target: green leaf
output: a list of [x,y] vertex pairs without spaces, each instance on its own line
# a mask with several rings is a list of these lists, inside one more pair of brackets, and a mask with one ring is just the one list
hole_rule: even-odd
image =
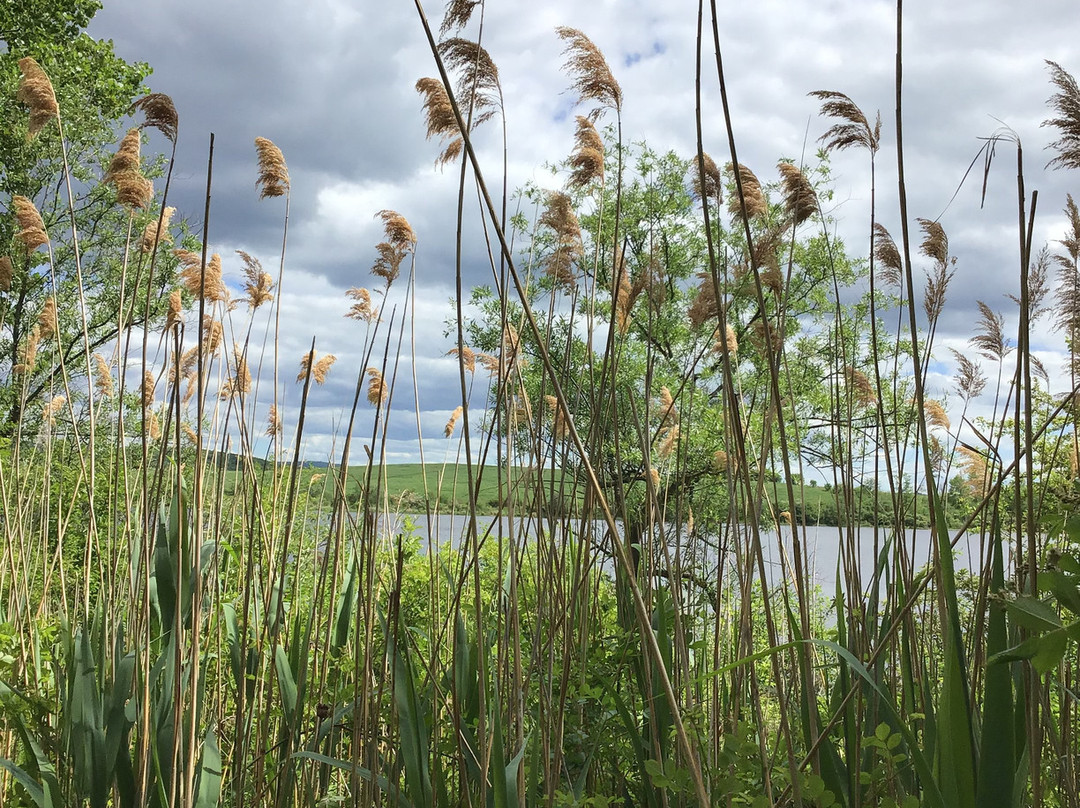
[[194,808],[216,808],[220,796],[222,777],[222,762],[214,731],[211,727],[207,732],[204,740],[199,770],[197,774],[197,782],[195,796]]
[[1020,595],[1014,598],[1004,600],[1004,606],[1009,616],[1019,625],[1032,631],[1040,632],[1060,628],[1062,623],[1055,609],[1047,602],[1028,595]]
[[291,724],[294,720],[297,703],[297,687],[289,661],[284,647],[278,644],[275,651],[275,660],[282,702],[288,719]]

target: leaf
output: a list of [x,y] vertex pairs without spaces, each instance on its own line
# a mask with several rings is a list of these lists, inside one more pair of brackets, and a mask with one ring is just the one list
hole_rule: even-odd
[[201,759],[197,779],[194,808],[216,808],[220,797],[222,777],[222,762],[214,731],[211,727],[207,732],[204,740]]
[[1010,617],[1019,625],[1032,631],[1040,632],[1060,628],[1062,624],[1057,612],[1049,603],[1028,595],[1020,595],[1014,598],[1004,600],[1004,606]]
[[287,717],[290,723],[294,720],[297,703],[297,687],[289,661],[284,647],[278,643],[275,652],[275,661],[282,701]]

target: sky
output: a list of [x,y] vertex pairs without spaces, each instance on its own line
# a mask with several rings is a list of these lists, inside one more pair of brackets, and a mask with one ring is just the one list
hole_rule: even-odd
[[[414,3],[347,0],[158,3],[145,0],[107,0],[88,30],[94,37],[112,40],[118,56],[151,64],[150,88],[171,95],[180,115],[179,157],[169,201],[201,231],[208,139],[215,134],[210,250],[221,254],[234,284],[239,284],[238,248],[255,256],[276,275],[282,249],[283,201],[258,199],[255,136],[267,137],[283,150],[293,184],[283,282],[280,340],[287,409],[300,398],[293,370],[314,337],[319,353],[332,352],[339,360],[310,400],[304,454],[321,461],[339,447],[358,374],[364,367],[365,325],[345,318],[348,287],[376,285],[369,272],[382,231],[376,212],[391,208],[406,216],[417,233],[415,316],[417,407],[409,383],[396,385],[389,424],[388,462],[419,460],[416,408],[428,461],[452,456],[457,444],[443,439],[443,426],[460,398],[447,322],[451,315],[457,170],[434,168],[440,144],[427,140],[416,79],[437,74]],[[1015,149],[1002,143],[990,172],[986,204],[980,205],[982,166],[960,185],[984,138],[1010,128],[1023,143],[1028,190],[1040,191],[1034,247],[1063,237],[1065,193],[1080,196],[1080,171],[1046,171],[1053,131],[1042,127],[1052,89],[1044,59],[1080,76],[1080,16],[1074,0],[1033,0],[1024,9],[1003,0],[905,3],[904,134],[910,216],[941,219],[958,262],[936,341],[940,348],[965,347],[977,316],[976,299],[1007,311],[1007,294],[1017,294]],[[498,67],[506,101],[511,189],[530,181],[554,188],[562,181],[547,168],[572,150],[575,107],[555,26],[579,28],[603,51],[622,90],[625,137],[688,157],[696,153],[694,88],[697,5],[687,1],[623,0],[519,2],[491,0],[484,14],[483,42]],[[877,0],[771,0],[737,3],[720,1],[718,27],[739,159],[766,180],[775,179],[776,160],[811,155],[827,126],[809,92],[825,88],[847,93],[869,116],[880,109],[884,126],[878,168],[879,218],[897,236],[894,94],[895,5]],[[869,208],[869,168],[864,151],[835,154],[832,213],[852,252],[863,256]],[[725,163],[727,140],[710,45],[705,52],[703,125],[705,149]],[[489,124],[475,135],[479,158],[488,178],[500,176],[502,156],[498,127]],[[1032,335],[1037,353],[1054,376],[1061,367],[1061,336],[1040,324]],[[468,237],[466,283],[485,283],[490,273],[475,233]],[[950,386],[950,359],[942,349],[929,382],[943,395]],[[444,7],[432,4],[424,9],[437,30]],[[462,35],[476,38],[476,22]]]

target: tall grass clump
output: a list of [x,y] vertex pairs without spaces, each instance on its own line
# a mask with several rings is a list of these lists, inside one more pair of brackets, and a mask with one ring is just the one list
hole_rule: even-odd
[[[1080,218],[1072,195],[1062,201],[1066,231],[1044,249],[1033,243],[1037,196],[1027,192],[1020,138],[1000,131],[986,145],[1017,155],[1017,279],[1006,312],[983,302],[966,350],[942,348],[939,327],[963,255],[951,252],[947,222],[908,212],[904,151],[902,15],[896,21],[896,119],[886,124],[840,90],[817,90],[821,151],[812,159],[752,167],[741,162],[715,9],[699,8],[697,151],[681,157],[623,139],[624,93],[598,43],[579,30],[559,27],[568,82],[583,110],[567,128],[557,187],[508,189],[507,98],[484,36],[484,3],[452,2],[437,34],[417,5],[435,69],[416,83],[418,115],[442,169],[457,169],[455,292],[444,353],[458,374],[438,453],[422,429],[415,317],[424,235],[398,210],[371,211],[382,229],[366,285],[348,289],[340,306],[355,334],[352,367],[314,339],[298,357],[282,351],[282,296],[290,293],[286,255],[292,184],[284,153],[269,138],[255,138],[258,195],[282,229],[278,255],[214,254],[213,139],[209,140],[203,233],[191,238],[167,203],[180,120],[167,95],[145,96],[100,181],[117,205],[117,319],[112,339],[96,339],[95,283],[63,286],[57,263],[83,264],[74,207],[52,221],[25,195],[6,202],[19,227],[0,268],[0,328],[15,347],[0,370],[11,415],[0,431],[0,498],[5,536],[0,574],[0,802],[36,806],[427,806],[712,805],[1077,806],[1077,644],[1080,639],[1078,335],[1080,324]],[[861,248],[843,243],[828,208],[830,159],[868,160],[870,201]],[[1050,62],[1053,169],[1080,167],[1080,92],[1071,73]],[[344,373],[356,381],[324,470],[305,466],[311,408],[331,405],[325,382]],[[19,93],[31,135],[64,120],[47,75],[26,59]],[[385,461],[399,398],[413,399],[422,464],[410,479]],[[1040,322],[1061,336],[1067,374],[1054,379],[1040,363],[1029,336]],[[147,128],[168,143],[160,194],[148,179]],[[480,238],[491,282],[469,289],[465,248]],[[503,148],[494,180],[473,144],[483,137]],[[33,283],[32,316],[11,319],[13,292]],[[727,129],[711,143],[701,121],[706,109],[722,111]],[[897,160],[896,195],[876,185],[882,159]],[[951,390],[934,386],[933,361],[956,366]],[[816,561],[825,542],[838,548],[830,569]]]

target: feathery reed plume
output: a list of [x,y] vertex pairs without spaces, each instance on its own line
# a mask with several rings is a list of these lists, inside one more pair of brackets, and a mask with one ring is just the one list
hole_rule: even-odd
[[371,270],[373,274],[386,280],[388,288],[399,275],[401,264],[408,253],[415,249],[416,235],[407,220],[400,214],[391,210],[381,210],[375,215],[383,220],[385,241],[376,245],[379,256],[374,263]]
[[151,93],[133,102],[132,111],[142,112],[144,116],[144,121],[140,128],[152,127],[157,129],[170,141],[175,144],[178,132],[178,115],[171,97],[163,93]]
[[260,189],[260,199],[283,196],[290,190],[290,181],[288,171],[282,151],[271,140],[261,137],[256,137],[254,143],[257,151],[258,169],[258,175],[255,186]]
[[468,121],[471,112],[471,128],[474,129],[494,116],[499,105],[500,89],[497,67],[487,51],[479,43],[459,37],[455,37],[444,40],[437,47],[448,69],[459,73],[456,98],[462,113]]
[[1047,60],[1047,64],[1050,70],[1052,83],[1058,88],[1058,92],[1050,97],[1048,104],[1057,116],[1046,120],[1040,125],[1058,128],[1061,137],[1049,145],[1058,152],[1058,156],[1051,160],[1047,165],[1055,168],[1080,168],[1080,89],[1075,78],[1054,62]]
[[1065,212],[1068,222],[1068,233],[1059,243],[1065,248],[1066,255],[1056,255],[1052,258],[1059,268],[1059,277],[1055,295],[1058,306],[1058,312],[1054,327],[1065,330],[1074,344],[1074,353],[1076,353],[1077,341],[1080,336],[1080,211],[1070,193],[1067,197]]
[[447,143],[435,161],[436,167],[441,167],[457,158],[462,152],[464,145],[450,99],[442,82],[438,78],[424,77],[416,82],[415,88],[423,98],[423,108],[426,125],[426,138],[438,137]]
[[987,381],[986,377],[982,370],[974,361],[955,349],[950,349],[957,362],[956,391],[964,401],[968,401],[979,396],[985,388]]
[[23,246],[28,254],[40,247],[49,243],[49,239],[44,227],[43,221],[33,201],[26,197],[19,195],[13,195],[12,201],[15,211],[17,224],[20,229],[14,236]]
[[172,328],[184,322],[184,296],[180,294],[179,289],[173,289],[168,298],[168,312],[165,316],[165,331],[172,331]]
[[976,327],[976,335],[969,340],[970,344],[982,355],[988,359],[1001,361],[1012,349],[1005,337],[1003,315],[995,312],[983,301],[977,301],[977,305],[980,311],[980,317]]
[[358,288],[354,287],[346,291],[346,296],[356,301],[345,315],[346,317],[366,322],[372,322],[378,319],[378,308],[371,305],[371,298],[369,290],[365,288]]
[[881,117],[879,112],[872,127],[860,108],[845,94],[837,91],[819,90],[808,94],[822,102],[820,114],[826,117],[841,119],[819,138],[826,151],[841,150],[856,146],[864,147],[873,153],[878,150],[880,143]]
[[545,403],[549,413],[553,416],[552,435],[553,439],[557,441],[565,439],[569,433],[569,423],[568,418],[564,410],[559,404],[558,398],[553,395],[545,395]]
[[896,286],[900,286],[903,276],[903,262],[898,249],[887,229],[879,223],[874,223],[873,247],[874,255],[879,270],[878,275],[883,282]]
[[723,180],[720,171],[712,157],[708,153],[702,152],[702,160],[704,167],[704,177],[702,177],[699,165],[696,160],[691,162],[690,175],[694,196],[699,199],[715,200],[718,204],[722,201]]
[[943,406],[939,401],[931,399],[924,399],[924,412],[928,425],[934,427],[944,427],[946,430],[950,428],[951,424]]
[[233,352],[234,362],[232,381],[233,381],[233,388],[235,392],[246,394],[251,391],[252,379],[248,365],[246,356],[243,352],[242,347],[235,343]]
[[[1042,305],[1049,291],[1049,272],[1051,261],[1051,257],[1048,247],[1044,245],[1030,265],[1028,276],[1028,292],[1029,322],[1039,318],[1049,310]],[[1009,297],[1019,306],[1021,302],[1020,298],[1010,293]]]
[[173,207],[166,206],[160,220],[156,218],[147,223],[143,231],[139,247],[140,251],[145,254],[152,253],[159,244],[167,244],[172,243],[172,236],[169,230],[171,219],[177,210]]
[[283,432],[283,423],[280,417],[276,404],[271,404],[268,411],[267,420],[267,427],[265,432],[265,436],[275,439],[279,438]]
[[245,298],[250,310],[254,311],[264,304],[273,301],[272,291],[274,284],[272,276],[263,270],[261,263],[254,257],[242,250],[236,250],[244,265],[243,271],[245,280],[244,289],[246,294]]
[[[475,372],[476,356],[475,352],[468,346],[462,346],[460,351],[461,361],[467,371],[471,373]],[[454,347],[449,350],[446,355],[458,356],[459,352],[458,348]]]
[[918,217],[917,221],[924,231],[925,237],[920,246],[920,252],[933,259],[939,264],[943,265],[948,263],[949,257],[949,242],[943,227],[939,222]]
[[[768,206],[760,182],[754,173],[744,165],[740,164],[739,171],[745,205],[746,215],[750,218],[762,217],[768,212]],[[743,205],[737,195],[728,198],[728,209],[733,215],[742,216],[743,212]],[[729,173],[733,173],[732,163],[727,163],[726,168]]]
[[117,192],[117,203],[128,207],[142,209],[148,206],[153,196],[153,185],[141,172],[141,131],[137,128],[131,128],[124,137],[103,179],[105,183],[114,185]]
[[604,175],[604,144],[592,121],[587,117],[579,115],[576,117],[575,146],[569,160],[571,172],[568,184],[573,188],[584,188],[594,181],[602,180]]
[[556,235],[555,249],[541,261],[546,273],[554,282],[556,286],[573,286],[575,282],[573,265],[580,260],[583,252],[579,220],[573,209],[571,197],[563,192],[555,191],[548,194],[546,207],[539,219],[539,225],[549,227]]
[[227,299],[228,293],[222,278],[222,268],[220,255],[216,253],[212,254],[206,266],[204,275],[200,256],[192,252],[178,249],[174,251],[182,267],[180,279],[186,289],[196,297],[200,297],[208,302],[223,301]]
[[459,404],[452,413],[444,428],[444,434],[446,438],[450,438],[453,434],[456,426],[457,421],[463,412],[463,407]]
[[194,446],[197,446],[199,442],[197,433],[195,431],[188,422],[181,422],[181,428],[182,432],[187,440]]
[[95,387],[101,397],[112,397],[115,391],[114,382],[109,366],[105,359],[98,353],[94,353],[93,356],[95,364],[95,376],[94,381]]
[[58,332],[58,325],[56,301],[54,296],[51,295],[46,298],[42,309],[38,316],[37,321],[41,341],[47,340]]
[[36,360],[40,339],[40,327],[35,323],[27,335],[18,352],[18,361],[12,368],[13,373],[28,373],[33,370]]
[[463,28],[467,26],[476,7],[481,5],[481,0],[449,0],[445,8],[443,20],[440,27],[440,34],[445,34],[451,30]]
[[715,295],[715,287],[711,277],[705,273],[700,273],[701,280],[696,294],[688,311],[688,317],[693,327],[697,328],[718,315],[718,307]]
[[784,189],[785,209],[792,224],[797,225],[814,215],[817,211],[817,199],[815,190],[805,174],[795,164],[788,162],[780,162],[777,167],[781,174]]
[[782,346],[782,336],[769,320],[763,317],[759,319],[754,323],[752,341],[759,350],[764,351],[771,349],[772,352],[778,352]]
[[567,45],[563,52],[566,57],[564,69],[573,80],[571,88],[579,94],[578,103],[589,101],[597,101],[600,105],[586,117],[595,122],[602,114],[605,107],[612,108],[618,113],[621,109],[621,90],[610,69],[602,53],[590,39],[579,30],[564,26],[556,28],[556,33]]
[[659,411],[661,418],[661,426],[670,426],[677,422],[679,417],[672,394],[667,386],[662,386],[660,390],[659,399]]
[[738,465],[733,457],[723,450],[718,450],[713,453],[712,463],[713,469],[716,473],[726,473],[733,474],[738,471]]
[[754,244],[754,258],[758,269],[761,282],[763,286],[777,296],[781,296],[784,285],[784,274],[779,263],[778,250],[782,233],[779,229],[770,227],[766,232],[761,234]]
[[0,292],[5,292],[10,291],[14,272],[12,261],[9,256],[0,256]]
[[866,375],[852,366],[845,367],[845,372],[848,388],[856,402],[863,406],[867,406],[876,403],[877,399],[875,391],[872,384]]
[[66,403],[67,399],[64,395],[57,395],[43,405],[43,418],[51,426],[55,425],[56,416],[60,413]]
[[328,354],[318,359],[312,371],[312,375],[317,384],[321,385],[325,383],[326,377],[329,370],[336,360],[336,356],[332,354]]
[[142,382],[140,386],[141,405],[145,408],[152,406],[154,400],[156,381],[152,371],[146,370],[143,375]]
[[211,315],[208,314],[203,317],[202,334],[202,342],[200,347],[206,357],[207,356],[216,353],[222,342],[224,332],[222,322],[214,319]]
[[738,341],[736,333],[730,324],[725,325],[723,340],[721,338],[719,326],[714,332],[713,335],[714,344],[712,348],[712,353],[722,353],[725,347],[732,356],[738,352]]
[[648,474],[652,484],[654,490],[658,489],[660,484],[660,473],[658,469],[654,467],[650,467]]
[[16,92],[16,100],[30,109],[28,137],[33,137],[52,119],[59,116],[59,109],[51,81],[39,64],[30,56],[19,59],[18,65],[22,74]]
[[961,446],[958,450],[960,456],[958,464],[965,474],[964,482],[969,494],[978,498],[983,498],[989,490],[989,469],[985,459],[981,454],[965,446]]
[[161,432],[160,421],[156,412],[151,411],[148,416],[147,423],[147,432],[150,440],[155,441],[161,437]]
[[680,428],[679,424],[675,423],[664,431],[660,444],[657,450],[657,455],[662,459],[668,459],[673,453],[678,443]]
[[386,401],[389,394],[389,390],[381,372],[376,367],[367,367],[366,372],[369,378],[367,397],[370,404],[377,407]]
[[627,275],[625,264],[620,263],[615,304],[615,323],[618,331],[622,336],[628,332],[631,320],[631,312],[636,295],[633,294],[633,288]]

